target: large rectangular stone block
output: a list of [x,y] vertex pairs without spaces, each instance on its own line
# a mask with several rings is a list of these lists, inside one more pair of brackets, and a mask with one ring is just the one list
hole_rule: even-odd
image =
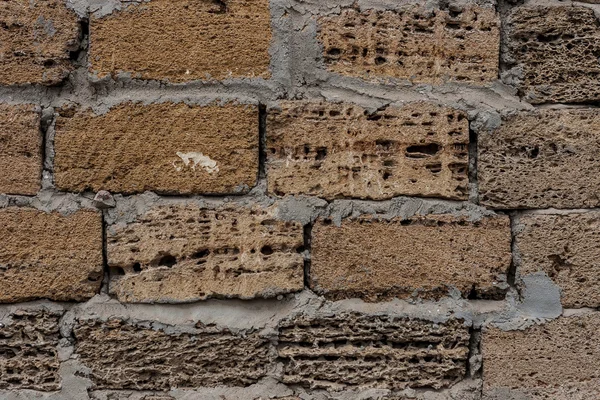
[[118,224],[108,227],[107,252],[111,275],[110,290],[123,302],[182,302],[200,300],[212,297],[231,297],[247,299],[258,297],[271,297],[281,294],[302,290],[304,286],[304,264],[302,252],[304,248],[303,229],[301,224],[277,220],[272,209],[265,209],[228,206],[217,209],[202,209],[192,205],[175,205],[153,208],[132,224]]
[[126,103],[114,107],[104,115],[96,115],[86,110],[63,110],[56,123],[55,151],[55,182],[59,189],[68,191],[103,190],[125,193],[137,193],[149,190],[169,194],[188,194],[193,193],[216,194],[243,193],[256,184],[258,172],[259,117],[257,107],[252,105],[238,105],[230,103],[225,105],[191,106],[181,103],[165,103],[145,105],[133,103]]
[[271,31],[269,0],[230,0],[224,1],[202,0],[155,0],[128,5],[122,10],[100,18],[92,17],[90,32],[90,70],[100,77],[126,72],[135,78],[169,81],[173,83],[212,78],[219,79],[242,77],[269,77]]
[[315,195],[329,199],[344,197],[384,199],[400,195],[409,195],[467,200],[468,196],[468,156],[469,130],[466,115],[461,111],[429,103],[416,103],[401,107],[390,107],[370,114],[362,107],[346,103],[304,102],[283,102],[280,110],[271,110],[268,116],[267,139],[267,171],[270,191],[278,195],[291,194]]
[[375,216],[366,216],[342,221],[339,227],[326,220],[318,220],[312,231],[312,249],[310,277],[311,287],[318,293],[333,299],[358,297],[371,301],[413,297],[438,298],[448,294],[450,288],[457,288],[465,298],[471,294],[487,297],[496,297],[503,294],[506,289],[506,277],[511,261],[511,237],[508,216],[492,217],[473,222],[447,215],[403,219],[384,220]]

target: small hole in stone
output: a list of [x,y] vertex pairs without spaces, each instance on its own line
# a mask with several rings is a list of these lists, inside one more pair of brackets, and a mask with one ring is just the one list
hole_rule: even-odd
[[387,62],[387,59],[384,57],[379,56],[381,57],[375,57],[375,64],[377,65],[381,65]]
[[55,61],[51,59],[47,60],[45,60],[43,64],[46,67],[51,67],[55,65]]
[[136,272],[141,272],[142,270],[140,263],[135,263],[133,266],[133,270]]
[[196,259],[200,258],[204,258],[208,256],[210,254],[210,250],[206,249],[205,249],[195,252],[192,256],[192,258]]
[[269,255],[273,254],[273,250],[270,246],[266,245],[261,248],[261,250],[260,250],[263,255]]
[[177,262],[176,258],[174,256],[170,255],[164,255],[159,261],[158,265],[161,266],[165,266],[170,267],[174,266]]
[[323,147],[321,147],[317,149],[316,161],[317,160],[322,160],[326,157],[327,153],[327,148]]
[[329,55],[336,56],[341,54],[341,50],[338,48],[332,48],[327,51],[328,56]]

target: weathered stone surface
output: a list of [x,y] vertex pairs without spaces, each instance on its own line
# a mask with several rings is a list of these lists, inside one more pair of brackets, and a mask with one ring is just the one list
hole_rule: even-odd
[[456,11],[434,10],[409,5],[397,11],[343,9],[340,15],[321,17],[318,22],[320,30],[318,37],[323,46],[323,57],[328,70],[346,75],[370,78],[384,77],[406,79],[416,82],[437,84],[452,81],[483,84],[497,79],[499,52],[499,19],[493,9],[467,5]]
[[511,237],[508,217],[504,216],[483,219],[475,223],[446,215],[402,220],[397,218],[390,221],[368,216],[343,221],[339,228],[327,220],[319,220],[312,230],[312,259],[310,275],[311,288],[329,298],[336,299],[358,297],[370,301],[385,300],[396,297],[403,298],[414,296],[430,298],[438,298],[447,294],[450,288],[455,287],[466,297],[473,294],[483,297],[496,297],[503,294],[506,288],[505,276],[511,263]]
[[132,5],[102,18],[91,18],[90,71],[101,77],[112,74],[128,73],[137,78],[179,82],[210,78],[219,79],[242,77],[269,77],[271,31],[269,0],[231,0],[223,1],[201,0],[197,1],[183,0],[155,0]]
[[272,358],[269,349],[269,341],[254,334],[248,334],[244,337],[235,335],[225,330],[200,326],[193,332],[181,333],[174,331],[168,326],[164,329],[153,329],[134,324],[118,319],[112,319],[105,322],[97,320],[80,320],[74,329],[76,344],[75,351],[82,363],[91,369],[91,379],[96,389],[118,389],[163,390],[175,387],[207,387],[220,385],[235,386],[246,386],[256,382],[265,375]]
[[63,110],[56,123],[55,155],[55,181],[59,189],[71,191],[106,190],[115,193],[136,193],[148,190],[170,194],[209,193],[238,193],[245,192],[256,183],[258,171],[258,111],[256,106],[235,104],[200,106],[191,106],[181,103],[144,104],[126,103],[114,107],[105,115],[95,115],[85,110]]
[[353,313],[343,313],[334,316],[312,317],[300,316],[284,323],[280,326],[278,351],[280,359],[284,363],[283,382],[314,388],[338,388],[346,386],[352,386],[398,389],[424,387],[438,388],[446,387],[464,378],[468,356],[469,328],[459,320],[450,320],[445,323],[436,323],[415,319],[394,318]]
[[0,193],[28,195],[35,195],[41,186],[42,162],[42,135],[40,129],[40,116],[33,105],[14,105],[0,104]]
[[11,322],[0,327],[0,389],[7,390],[33,389],[43,391],[58,390],[60,385],[60,378],[58,374],[59,364],[57,353],[57,347],[60,337],[58,324],[61,314],[42,310],[34,311],[19,310],[9,315]]
[[600,203],[600,176],[597,172],[600,167],[600,155],[597,150],[600,145],[600,115],[594,109],[565,109],[561,110],[545,110],[534,112],[521,112],[507,118],[499,128],[492,132],[481,132],[478,137],[478,169],[479,197],[482,204],[493,208],[504,209],[537,208],[578,208],[597,207]]
[[303,226],[297,223],[275,220],[272,209],[246,208],[230,206],[216,210],[200,209],[196,206],[173,205],[158,207],[149,211],[135,222],[128,225],[114,225],[108,228],[107,248],[108,262],[112,272],[110,290],[123,302],[181,302],[205,299],[211,297],[234,297],[246,299],[257,297],[270,297],[303,289]]
[[596,212],[589,213],[561,215],[524,215],[519,218],[520,228],[515,241],[521,261],[518,267],[518,272],[522,275],[543,271],[561,287],[562,305],[567,308],[590,307],[600,307],[600,213]]
[[50,85],[60,83],[68,74],[72,68],[69,57],[70,53],[78,48],[80,31],[78,19],[75,13],[67,8],[64,0],[12,0],[0,2],[0,70],[0,85],[17,85],[31,83]]
[[600,394],[600,385],[598,381],[598,370],[595,366],[600,355],[600,339],[597,334],[600,328],[600,318],[598,312],[579,316],[565,317],[520,331],[502,331],[494,328],[483,332],[482,346],[484,373],[484,390],[489,399],[529,399],[533,400],[550,399],[564,400],[597,398]]
[[593,10],[587,7],[566,5],[556,6],[518,6],[510,13],[505,22],[506,38],[503,48],[503,58],[508,68],[513,68],[510,77],[516,77],[520,93],[529,103],[561,102],[570,103],[600,100],[600,65],[597,60],[600,55],[600,26]]
[[0,264],[0,303],[25,301],[40,298],[47,298],[58,301],[85,300],[93,296],[99,291],[103,274],[102,245],[102,226],[101,215],[94,211],[83,210],[67,216],[30,209],[9,207],[0,211]]
[[469,130],[466,115],[461,111],[429,103],[414,103],[401,108],[389,107],[371,114],[359,106],[343,103],[283,102],[280,111],[274,110],[268,114],[267,147],[267,164],[269,191],[278,194],[307,194],[328,198],[351,197],[377,199],[391,198],[398,195],[412,195],[466,200],[468,196],[468,154]]

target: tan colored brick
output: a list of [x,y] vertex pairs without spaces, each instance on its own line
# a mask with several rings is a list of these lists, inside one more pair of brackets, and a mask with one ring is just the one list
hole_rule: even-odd
[[212,78],[219,79],[242,77],[269,77],[271,31],[269,0],[231,0],[223,1],[201,0],[154,0],[129,6],[108,16],[91,19],[90,70],[100,77],[120,73],[131,73],[133,77],[178,82]]
[[255,333],[240,336],[233,334],[227,330],[210,327],[201,327],[183,332],[174,331],[171,326],[161,329],[148,328],[117,319],[112,319],[105,322],[98,320],[88,320],[78,321],[74,329],[74,336],[76,340],[75,351],[81,362],[91,370],[90,377],[96,389],[168,390],[173,387],[202,387],[222,385],[231,386],[249,386],[265,376],[272,358],[269,340],[260,337]]
[[146,105],[131,103],[126,103],[114,107],[105,115],[95,115],[86,110],[76,111],[66,110],[57,118],[55,144],[55,182],[59,189],[71,191],[98,190],[126,193],[139,193],[147,190],[170,194],[208,193],[212,194],[243,193],[256,184],[258,169],[258,144],[259,140],[258,111],[256,106],[229,104],[225,105],[191,106],[181,103],[166,103]]
[[40,129],[40,116],[33,105],[14,105],[0,104],[0,193],[27,195],[33,195],[37,193],[41,185],[42,163],[42,135]]
[[534,112],[521,112],[507,118],[498,129],[492,132],[480,133],[478,137],[478,177],[480,202],[489,207],[501,209],[537,208],[578,208],[597,207],[600,203],[600,176],[597,172],[600,167],[600,156],[597,150],[600,140],[597,133],[600,129],[600,115],[593,109],[565,109],[563,110],[545,110]]
[[600,28],[593,8],[569,5],[556,6],[517,6],[508,16],[505,23],[506,31],[506,44],[503,49],[503,57],[507,66],[515,68],[520,93],[531,103],[559,102],[570,103],[600,100],[600,65],[597,58],[600,53]]
[[344,9],[340,15],[321,17],[318,22],[320,30],[318,37],[323,46],[324,61],[330,71],[352,76],[372,78],[398,78],[419,82],[436,84],[452,81],[483,84],[497,79],[499,58],[499,19],[493,9],[467,5],[459,11],[432,10],[415,6],[406,6],[397,11]]
[[600,394],[600,386],[598,379],[597,361],[600,356],[600,340],[598,333],[600,326],[600,315],[596,312],[580,316],[565,317],[520,331],[502,331],[498,329],[490,329],[484,332],[482,340],[484,391],[488,399],[520,399],[537,400],[548,399],[565,400],[598,398]]
[[75,13],[67,8],[64,0],[12,0],[0,2],[0,74],[0,85],[18,85],[30,83],[49,85],[60,83],[73,68],[69,59],[70,53],[78,48],[80,31],[78,19]]
[[101,216],[98,212],[85,210],[66,216],[56,213],[47,213],[32,209],[10,207],[0,210],[0,244],[0,303],[20,302],[40,298],[47,298],[58,301],[85,300],[95,295],[99,290],[103,275],[102,242],[102,225]]
[[516,244],[521,261],[517,271],[522,275],[543,271],[561,287],[562,305],[567,308],[590,307],[600,307],[600,213],[594,212],[581,214],[555,215],[525,215],[519,218],[521,227],[516,237]]
[[229,206],[216,210],[202,209],[192,205],[157,206],[131,224],[111,226],[108,231],[108,261],[112,271],[110,290],[123,302],[181,302],[198,300],[214,297],[233,297],[247,299],[258,297],[270,297],[303,289],[303,226],[297,223],[279,221],[275,219],[272,209],[253,209]]
[[370,114],[360,106],[343,103],[283,102],[280,111],[269,111],[267,141],[267,163],[269,191],[278,194],[308,194],[330,199],[344,197],[379,199],[391,198],[398,195],[412,195],[466,200],[468,196],[468,154],[469,130],[466,115],[461,111],[428,103],[415,103],[401,108],[392,107]]
[[453,319],[441,324],[423,320],[351,313],[340,313],[336,315],[311,317],[302,315],[284,323],[280,326],[278,352],[283,365],[283,383],[296,384],[312,388],[338,389],[345,386],[397,389],[426,387],[437,389],[450,386],[464,378],[469,350],[469,328],[460,320]]
[[507,273],[511,260],[511,237],[508,217],[504,216],[485,218],[478,222],[472,222],[446,215],[401,220],[397,218],[389,221],[367,216],[343,221],[339,228],[327,220],[319,220],[313,228],[312,239],[311,287],[318,293],[334,299],[358,297],[370,301],[385,300],[396,297],[406,298],[416,295],[428,298],[438,298],[447,294],[451,287],[457,288],[465,297],[473,291],[482,296],[495,297],[504,292],[502,275]]
[[10,322],[0,325],[0,390],[9,390],[14,391],[24,389],[32,389],[42,391],[49,391],[58,390],[60,386],[58,351],[57,347],[60,339],[59,324],[61,313],[42,310],[18,310],[8,315]]

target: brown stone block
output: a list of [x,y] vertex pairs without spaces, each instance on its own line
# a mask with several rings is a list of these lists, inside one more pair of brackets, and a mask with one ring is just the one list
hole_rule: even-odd
[[64,0],[12,0],[0,2],[0,70],[0,85],[19,85],[28,83],[50,85],[60,83],[73,68],[70,61],[70,51],[78,50],[80,30],[77,16],[73,11],[68,9]]
[[56,123],[55,150],[55,180],[58,188],[66,191],[104,190],[123,193],[140,193],[148,190],[169,194],[186,194],[195,193],[216,194],[243,193],[256,184],[258,169],[258,145],[259,141],[258,110],[256,106],[229,104],[224,105],[192,106],[181,103],[144,104],[126,103],[114,107],[104,115],[95,115],[90,111],[63,110]]
[[100,77],[122,73],[130,73],[134,78],[163,80],[175,83],[209,78],[220,79],[242,77],[270,77],[270,59],[269,50],[271,39],[269,0],[230,0],[226,1],[198,0],[154,0],[132,5],[101,18],[92,18],[90,32],[90,70]]
[[567,5],[553,6],[517,6],[508,16],[505,23],[506,35],[503,57],[508,67],[514,68],[512,75],[516,80],[521,93],[529,103],[561,102],[570,103],[600,100],[600,65],[597,58],[600,53],[600,29],[595,11],[588,7]]
[[102,242],[102,226],[101,215],[94,211],[83,210],[67,216],[56,213],[47,213],[33,209],[12,208],[0,209],[0,244],[0,303],[7,303],[25,301],[40,298],[47,298],[58,301],[79,301],[89,299],[99,291],[103,275]]
[[562,215],[524,215],[519,218],[520,228],[516,236],[516,244],[521,261],[518,270],[521,275],[525,275],[541,271],[546,273],[561,289],[562,305],[567,308],[590,307],[600,307],[600,213],[596,212]]
[[35,195],[41,187],[42,163],[42,135],[40,129],[40,116],[33,105],[16,105],[0,104],[0,193],[27,195]]
[[600,175],[597,173],[600,167],[600,155],[597,150],[600,146],[600,115],[595,109],[564,109],[560,110],[543,110],[535,112],[521,112],[508,117],[499,128],[491,132],[483,132],[478,135],[478,178],[480,202],[486,206],[499,209],[545,208],[586,208],[600,206]]
[[529,328],[524,331],[504,331],[497,329],[489,329],[484,332],[482,342],[484,391],[487,395],[486,399],[522,399],[533,400],[550,399],[565,400],[598,398],[600,391],[598,380],[597,360],[600,355],[600,339],[598,335],[600,320],[598,312],[579,316],[565,317]]
[[409,220],[392,219],[388,221],[368,216],[342,221],[341,227],[335,226],[328,220],[319,220],[312,230],[311,287],[317,292],[333,299],[358,297],[370,301],[387,300],[395,297],[404,298],[415,296],[430,298],[438,298],[447,294],[451,287],[457,288],[465,298],[473,292],[479,296],[496,298],[503,295],[505,288],[505,276],[511,263],[511,237],[508,217],[504,216],[485,218],[477,222],[470,222],[465,219],[444,215],[440,216],[419,217]]
[[279,110],[269,111],[267,137],[267,169],[270,192],[281,195],[288,194],[314,195],[330,199],[345,197],[376,199],[385,199],[400,195],[449,198],[466,200],[468,196],[468,156],[469,130],[466,115],[461,111],[429,103],[415,103],[400,108],[391,106],[371,114],[359,106],[345,103],[284,102]]
[[345,9],[338,15],[318,18],[319,31],[318,37],[323,46],[324,61],[330,71],[345,75],[369,78],[400,78],[415,82],[439,84],[450,81],[483,84],[497,80],[499,59],[499,34],[500,20],[493,9],[467,5],[453,11],[427,9],[415,6],[406,6],[397,11],[368,9]]
[[202,327],[183,332],[177,332],[175,328],[154,329],[115,319],[104,322],[97,320],[80,320],[73,330],[76,341],[75,351],[80,361],[92,371],[90,377],[96,389],[168,390],[173,387],[193,388],[225,385],[230,386],[247,386],[255,383],[265,375],[272,360],[269,341],[260,337],[255,333],[242,337],[225,330],[207,327]]
[[274,217],[272,209],[247,208],[230,206],[215,210],[203,209],[191,205],[183,206],[174,205],[158,207],[149,211],[133,223],[126,225],[114,225],[108,228],[108,262],[112,272],[110,290],[123,302],[183,302],[206,299],[212,297],[231,297],[247,299],[258,297],[270,297],[303,289],[303,226],[297,223],[280,221]]
[[418,319],[398,318],[350,313],[343,313],[334,316],[318,317],[300,316],[282,324],[279,331],[278,354],[284,365],[283,382],[289,384],[298,384],[312,388],[338,389],[345,386],[351,387],[397,389],[426,387],[437,389],[450,386],[465,377],[470,336],[468,327],[462,321],[453,319],[443,323],[434,323]]
[[59,364],[57,347],[60,339],[59,325],[60,313],[41,310],[33,311],[19,310],[9,314],[10,322],[0,327],[0,390],[9,390],[14,391],[24,389],[30,389],[42,391],[52,391],[60,389]]

